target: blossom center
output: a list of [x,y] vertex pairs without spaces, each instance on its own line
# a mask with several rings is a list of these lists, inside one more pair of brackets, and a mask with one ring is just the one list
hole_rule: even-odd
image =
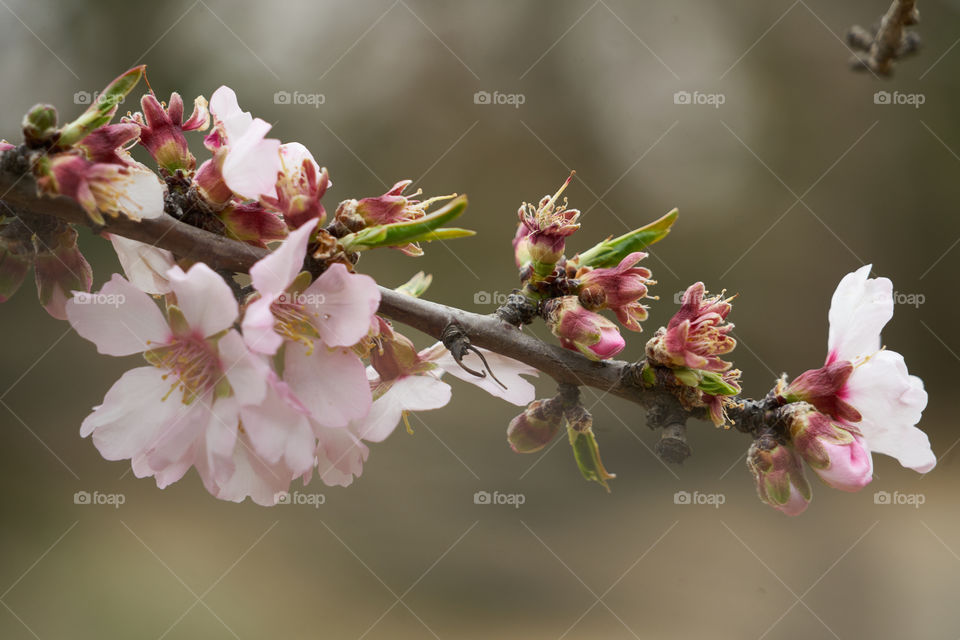
[[308,355],[312,354],[315,342],[320,336],[316,326],[317,319],[329,319],[329,314],[310,313],[302,304],[281,299],[272,303],[271,310],[275,319],[274,331],[286,339],[293,342],[298,342],[306,346]]
[[165,400],[177,389],[183,392],[183,404],[190,404],[198,397],[214,390],[223,379],[222,365],[214,346],[201,336],[196,335],[176,336],[168,345],[149,350],[144,354],[148,362],[165,371],[163,379],[173,378],[173,384],[163,399]]

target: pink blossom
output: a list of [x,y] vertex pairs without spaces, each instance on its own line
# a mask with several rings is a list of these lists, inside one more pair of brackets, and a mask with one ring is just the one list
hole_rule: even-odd
[[[449,402],[452,392],[451,387],[440,379],[446,372],[514,404],[524,406],[533,401],[535,392],[533,385],[520,376],[527,375],[536,376],[538,370],[510,358],[480,349],[491,369],[504,386],[500,386],[489,374],[482,378],[468,373],[457,363],[443,344],[438,343],[418,353],[408,338],[393,331],[386,322],[381,321],[377,344],[371,351],[371,366],[366,369],[374,399],[370,412],[364,417],[351,423],[351,431],[364,440],[380,443],[390,435],[401,420],[406,422],[408,413],[442,408]],[[469,362],[471,368],[479,368],[479,362]]]
[[722,360],[719,356],[729,353],[736,347],[736,340],[729,334],[734,326],[725,320],[732,307],[729,300],[719,296],[705,297],[706,293],[703,283],[698,282],[688,288],[684,294],[680,310],[671,319],[665,329],[661,328],[647,346],[648,357],[655,362],[668,366],[722,372],[730,368],[732,363]]
[[881,348],[880,332],[893,315],[893,286],[888,278],[868,278],[872,265],[866,265],[842,278],[833,296],[829,316],[830,326],[827,358],[823,368],[804,372],[782,394],[787,401],[805,400],[842,423],[858,430],[869,453],[876,452],[895,457],[904,466],[922,473],[928,472],[937,464],[927,435],[916,426],[927,403],[927,396],[921,379],[909,374],[901,354]]
[[155,218],[164,214],[164,187],[156,175],[145,166],[133,160],[123,146],[136,140],[138,129],[134,124],[106,125],[87,135],[74,150],[54,154],[42,162],[37,183],[40,192],[64,195],[77,201],[95,223],[104,224],[104,214],[116,217],[122,215],[133,220]]
[[141,97],[142,114],[137,113],[123,120],[137,125],[140,129],[140,142],[148,151],[162,169],[172,174],[178,170],[191,171],[196,167],[196,161],[190,150],[183,131],[204,130],[209,126],[210,116],[206,100],[201,95],[195,99],[193,112],[187,121],[183,122],[184,104],[180,95],[174,91],[170,98],[169,104],[165,109],[152,92]]
[[281,170],[280,140],[265,138],[272,125],[259,118],[253,118],[250,113],[240,110],[235,92],[228,87],[222,86],[213,93],[210,102],[210,112],[213,117],[214,129],[205,139],[205,144],[216,153],[214,163],[223,181],[234,193],[243,198],[257,200],[262,196],[274,196],[278,174]]
[[332,185],[326,168],[321,169],[309,151],[304,145],[295,142],[280,145],[281,169],[274,195],[264,195],[260,200],[266,205],[281,213],[288,227],[292,229],[298,228],[312,220],[316,220],[322,225],[326,218],[326,212],[320,201],[327,189]]
[[109,460],[130,459],[137,477],[153,476],[161,488],[181,478],[190,467],[195,465],[207,488],[219,498],[238,501],[249,495],[259,504],[273,504],[273,489],[286,488],[293,478],[307,473],[313,463],[313,438],[304,438],[306,421],[283,397],[271,381],[266,363],[247,349],[239,333],[232,329],[239,308],[228,285],[206,265],[198,262],[185,273],[177,266],[166,272],[175,301],[164,315],[150,297],[117,274],[89,301],[76,298],[67,303],[67,316],[76,331],[95,344],[102,354],[121,356],[142,352],[150,366],[132,369],[121,377],[81,426],[81,436],[91,436],[100,453]]
[[247,305],[242,324],[243,336],[252,350],[272,356],[283,346],[284,360],[283,380],[292,402],[302,407],[317,440],[316,453],[319,476],[324,483],[347,486],[360,472],[369,452],[358,436],[346,427],[367,415],[371,407],[372,397],[364,366],[358,355],[349,348],[366,337],[380,299],[379,289],[370,277],[351,273],[341,264],[333,264],[310,285],[301,272],[309,241],[318,221],[313,219],[294,231],[275,251],[251,268],[251,278],[258,296]]
[[616,268],[582,268],[577,271],[576,277],[580,282],[579,298],[584,307],[593,311],[604,309],[612,309],[620,322],[628,329],[635,331],[642,331],[640,323],[648,317],[647,308],[638,301],[648,296],[648,285],[653,283],[650,270],[636,265],[648,254],[641,252],[635,252],[626,256]]
[[574,177],[572,173],[553,196],[546,195],[541,199],[536,207],[528,203],[523,203],[518,212],[519,226],[513,242],[516,260],[519,267],[524,266],[524,262],[529,260],[533,270],[533,274],[540,278],[548,277],[564,254],[566,238],[573,234],[579,227],[578,219],[580,214],[578,209],[568,209],[566,199],[560,202],[559,198]]

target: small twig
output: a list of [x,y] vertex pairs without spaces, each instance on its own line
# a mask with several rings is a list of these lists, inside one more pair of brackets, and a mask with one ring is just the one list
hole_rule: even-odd
[[[467,372],[479,378],[484,378],[488,373],[495,382],[503,388],[508,388],[495,375],[482,352],[471,344],[468,336],[461,325],[454,321],[448,324],[442,332],[441,341],[451,354],[458,365]],[[462,360],[470,352],[476,354],[482,362],[486,371],[477,371],[466,365]]]
[[847,40],[851,47],[864,53],[850,61],[855,69],[871,71],[879,75],[888,75],[892,73],[894,62],[918,50],[920,41],[915,33],[907,31],[905,27],[917,24],[919,16],[915,0],[894,0],[878,26],[871,31],[856,25],[850,28],[847,35]]
[[[637,364],[616,360],[595,362],[578,353],[542,341],[491,315],[482,315],[417,298],[380,286],[381,301],[378,313],[441,340],[448,327],[455,324],[474,348],[483,348],[524,363],[548,375],[558,382],[578,386],[588,386],[648,408],[658,404],[678,402],[672,390],[661,384],[651,388],[643,385]],[[107,218],[103,231],[167,249],[179,257],[207,263],[210,267],[244,274],[260,259],[268,255],[268,251],[191,226],[167,215],[137,222],[124,217]],[[0,162],[0,200],[34,214],[49,216],[75,224],[91,226],[88,216],[76,202],[64,197],[40,197],[32,177],[6,162]],[[763,420],[767,407],[763,401],[744,400],[742,408],[730,413],[730,417],[741,431],[752,433]],[[707,416],[704,408],[684,409],[686,416],[701,419]]]

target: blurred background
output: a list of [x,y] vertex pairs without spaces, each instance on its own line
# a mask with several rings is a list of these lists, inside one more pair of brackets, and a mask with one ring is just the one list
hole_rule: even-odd
[[[645,335],[631,335],[626,357],[639,357],[647,337],[676,311],[675,294],[694,281],[739,294],[733,314],[746,395],[762,396],[781,372],[797,374],[823,362],[830,295],[843,275],[866,263],[894,282],[899,304],[883,338],[926,383],[931,398],[922,423],[940,463],[926,478],[878,455],[874,484],[856,495],[832,491],[811,477],[815,497],[806,514],[791,520],[759,502],[743,459],[749,439],[700,422],[689,426],[694,455],[681,467],[667,467],[650,452],[656,440],[636,405],[586,392],[607,467],[617,474],[611,495],[580,477],[564,439],[541,455],[512,454],[503,433],[518,409],[454,379],[455,399],[447,408],[417,415],[412,436],[401,430],[373,449],[362,477],[346,490],[312,483],[300,493],[322,494],[323,505],[260,506],[219,502],[206,493],[194,472],[164,491],[130,474],[128,462],[106,462],[78,432],[80,423],[115,380],[138,360],[108,358],[40,310],[29,284],[2,308],[0,495],[0,637],[5,638],[848,638],[952,638],[960,634],[960,548],[956,412],[949,403],[958,359],[956,275],[960,259],[960,129],[956,116],[960,76],[960,3],[921,1],[923,50],[887,80],[850,72],[843,34],[851,24],[872,25],[887,8],[887,1],[628,2],[624,0],[444,2],[426,0],[229,2],[225,0],[64,2],[0,0],[0,137],[18,141],[20,116],[37,100],[54,103],[65,118],[82,111],[92,94],[131,65],[147,63],[150,84],[163,99],[176,89],[189,101],[226,83],[237,91],[241,106],[274,124],[273,136],[306,144],[335,181],[325,203],[379,194],[396,180],[410,178],[428,194],[468,193],[471,204],[463,221],[478,237],[434,246],[419,260],[386,251],[364,257],[359,269],[394,287],[422,268],[436,276],[427,298],[486,314],[517,284],[510,247],[519,204],[553,192],[573,168],[578,174],[566,195],[584,214],[574,249],[643,224],[679,206],[680,221],[647,261],[659,283]],[[81,239],[99,285],[118,267],[107,246],[86,235]],[[74,504],[79,491],[123,495],[123,506]],[[521,506],[474,504],[477,491],[523,495]],[[675,504],[678,490],[722,505]]]

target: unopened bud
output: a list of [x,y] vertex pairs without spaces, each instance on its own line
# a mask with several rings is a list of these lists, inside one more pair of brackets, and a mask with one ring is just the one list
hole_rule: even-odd
[[778,442],[769,433],[754,441],[748,452],[747,465],[756,480],[759,498],[764,502],[788,515],[799,515],[807,508],[812,494],[810,487],[805,477],[800,456],[789,446]]
[[563,416],[562,401],[558,398],[543,400],[536,400],[529,404],[524,412],[514,418],[510,423],[507,430],[507,439],[512,449],[518,453],[533,453],[542,449],[556,436],[562,426]]

